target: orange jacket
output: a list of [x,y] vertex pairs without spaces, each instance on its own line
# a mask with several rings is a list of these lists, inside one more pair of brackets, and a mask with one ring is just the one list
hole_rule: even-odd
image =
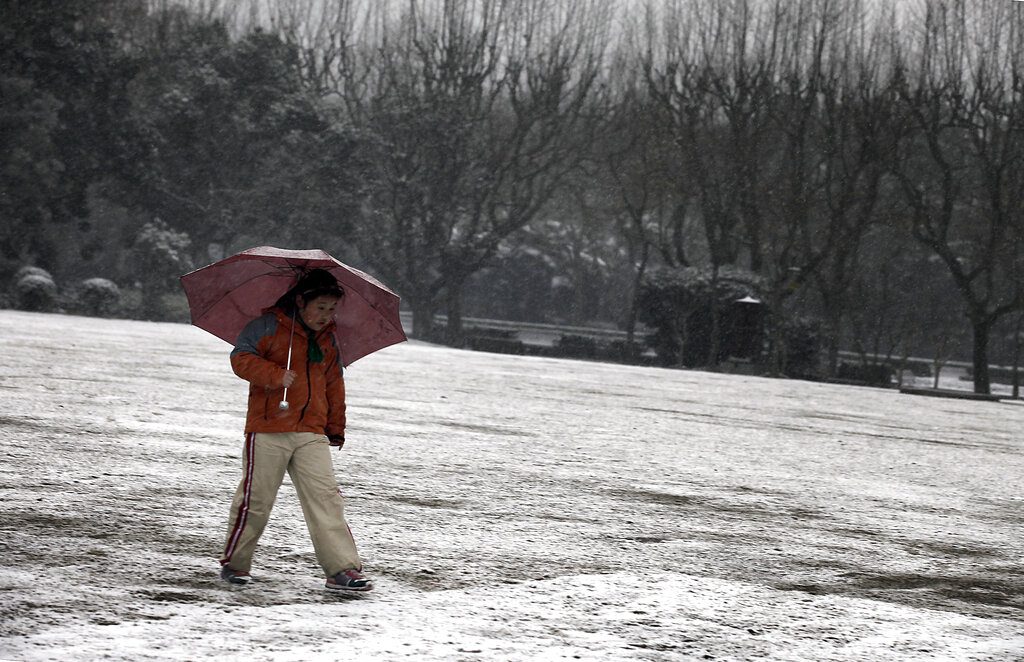
[[311,432],[328,435],[345,435],[345,390],[342,367],[333,332],[333,322],[318,333],[316,339],[323,353],[323,361],[311,364],[306,357],[309,345],[307,327],[296,318],[292,343],[291,370],[298,374],[287,392],[288,410],[278,408],[284,392],[281,382],[287,362],[289,341],[293,324],[292,317],[273,307],[251,322],[242,331],[231,354],[231,364],[235,373],[250,384],[245,432]]

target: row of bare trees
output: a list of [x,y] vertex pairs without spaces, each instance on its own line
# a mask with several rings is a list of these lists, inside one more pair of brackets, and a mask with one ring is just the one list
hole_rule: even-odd
[[[826,325],[830,367],[834,372],[857,279],[864,279],[866,236],[907,231],[947,268],[963,300],[935,313],[955,316],[962,307],[972,328],[975,390],[989,391],[987,343],[994,323],[1023,305],[1021,271],[1024,201],[1024,11],[1011,3],[977,5],[957,0],[923,3],[912,8],[843,0],[724,2],[698,1],[661,3],[627,45],[623,58],[630,86],[612,102],[632,108],[618,115],[647,116],[642,123],[623,122],[636,166],[627,182],[614,175],[626,217],[645,246],[659,246],[663,262],[688,263],[681,238],[685,217],[699,218],[704,255],[714,277],[723,266],[742,264],[766,278],[769,308],[780,318],[787,298],[811,285]],[[662,177],[653,177],[647,166],[654,160]],[[638,273],[650,262],[641,249]]]
[[[915,3],[860,0],[653,0],[649,2],[506,0],[254,0],[247,2],[190,1],[196,14],[219,15],[242,31],[259,24],[289,44],[306,87],[335,112],[335,121],[362,133],[363,214],[350,238],[364,260],[412,303],[416,335],[431,336],[435,311],[448,313],[447,340],[460,339],[464,287],[501,252],[540,234],[555,236],[571,223],[590,224],[597,242],[611,243],[633,296],[651,267],[708,267],[713,282],[723,268],[743,267],[761,276],[772,317],[780,320],[798,307],[815,311],[824,321],[829,370],[835,371],[840,349],[863,337],[850,329],[887,330],[886,351],[908,351],[928,312],[937,326],[964,313],[972,331],[975,389],[988,392],[988,344],[994,324],[1024,307],[1024,3],[933,0]],[[892,286],[889,273],[925,264],[940,263],[961,299],[944,301],[943,309],[872,318],[873,305],[884,299],[890,310],[912,309],[926,299]],[[638,322],[635,307],[621,319],[631,334]],[[719,330],[712,329],[711,357],[716,356]]]

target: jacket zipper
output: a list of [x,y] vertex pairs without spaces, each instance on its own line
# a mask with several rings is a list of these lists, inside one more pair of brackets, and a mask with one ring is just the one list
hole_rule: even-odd
[[[263,409],[264,415],[263,414],[264,420],[270,421],[270,390],[265,391],[265,400]],[[276,327],[275,328],[275,332],[272,337],[271,342],[271,346],[268,351],[268,354],[272,353],[277,338]],[[279,319],[277,324],[280,324]]]
[[311,401],[312,389],[310,374],[310,367],[308,355],[309,347],[308,348],[309,339],[307,336],[307,357],[305,362],[307,386],[307,396],[305,404],[303,406],[298,422],[302,422],[306,411]]

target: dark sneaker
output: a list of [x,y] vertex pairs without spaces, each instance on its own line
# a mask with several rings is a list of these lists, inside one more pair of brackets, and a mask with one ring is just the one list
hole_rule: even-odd
[[232,584],[243,585],[250,583],[252,578],[248,572],[238,571],[233,569],[227,565],[223,565],[220,574],[221,579]]
[[369,591],[373,589],[373,584],[371,580],[363,575],[360,571],[353,569],[349,569],[338,573],[332,577],[328,577],[326,581],[326,588],[334,590],[364,592]]

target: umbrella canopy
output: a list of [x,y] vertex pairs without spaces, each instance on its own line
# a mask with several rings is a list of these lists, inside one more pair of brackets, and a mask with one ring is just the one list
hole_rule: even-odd
[[399,296],[369,275],[342,263],[322,250],[291,250],[264,246],[252,248],[181,276],[180,280],[188,298],[192,324],[232,344],[246,324],[257,317],[296,284],[302,274],[315,268],[324,269],[334,275],[345,292],[335,311],[336,339],[344,365],[348,365],[368,354],[407,339],[399,319]]

